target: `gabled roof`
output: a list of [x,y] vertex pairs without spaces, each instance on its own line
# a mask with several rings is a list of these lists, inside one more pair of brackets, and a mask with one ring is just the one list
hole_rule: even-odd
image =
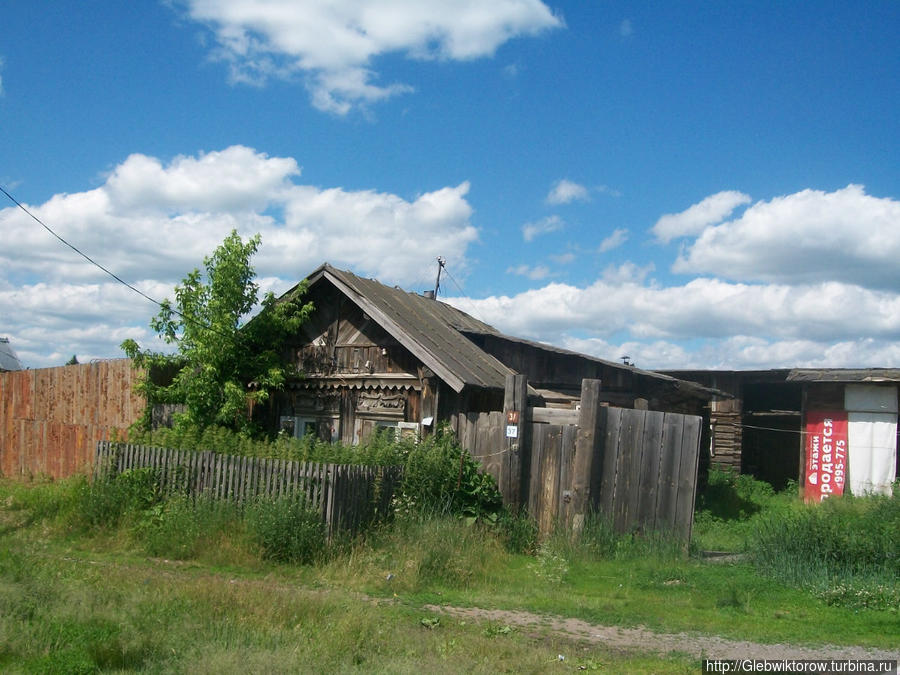
[[326,263],[306,278],[311,287],[325,278],[385,330],[392,335],[453,389],[458,392],[468,385],[485,388],[504,389],[506,375],[513,372],[495,358],[482,350],[465,337],[461,331],[498,333],[494,328],[445,303],[382,284],[375,280],[361,278],[347,271],[337,269]]
[[443,302],[364,278],[325,263],[307,277],[310,288],[326,279],[385,330],[393,336],[454,390],[459,392],[467,386],[504,390],[506,377],[512,370],[469,339],[466,335],[491,335],[506,340],[528,344],[543,351],[572,355],[633,373],[695,396],[709,398],[712,392],[704,387],[668,376],[546,345],[505,335],[493,327]]
[[0,337],[0,371],[11,371],[22,370],[23,367],[10,344],[8,338],[4,337]]

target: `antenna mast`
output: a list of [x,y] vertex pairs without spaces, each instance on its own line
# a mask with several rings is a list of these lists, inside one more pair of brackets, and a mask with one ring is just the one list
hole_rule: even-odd
[[436,259],[438,264],[438,268],[434,291],[434,298],[437,299],[437,295],[439,290],[440,284],[441,273],[443,268],[445,267],[446,261],[443,257],[439,256]]

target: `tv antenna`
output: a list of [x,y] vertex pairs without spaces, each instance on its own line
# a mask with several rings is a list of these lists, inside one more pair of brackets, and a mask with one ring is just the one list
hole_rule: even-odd
[[434,299],[437,299],[437,297],[440,286],[441,273],[444,268],[446,264],[446,260],[442,256],[438,256],[436,259],[438,264],[438,267],[436,280],[433,295]]

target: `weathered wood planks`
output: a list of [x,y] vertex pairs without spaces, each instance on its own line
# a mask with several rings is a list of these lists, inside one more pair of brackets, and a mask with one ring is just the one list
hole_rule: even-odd
[[343,530],[356,531],[373,521],[387,515],[394,491],[401,477],[401,468],[348,465],[340,465],[227,455],[210,452],[196,452],[100,441],[96,447],[95,476],[114,475],[131,469],[150,468],[157,472],[160,487],[168,494],[180,493],[194,498],[205,496],[243,504],[263,496],[273,498],[290,496],[304,500],[307,505],[319,512],[330,531]]

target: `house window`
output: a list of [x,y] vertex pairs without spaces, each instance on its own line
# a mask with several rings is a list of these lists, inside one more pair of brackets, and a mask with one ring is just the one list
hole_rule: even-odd
[[399,422],[397,425],[397,436],[398,440],[409,439],[416,443],[418,443],[421,437],[421,424],[414,422]]
[[338,418],[318,418],[310,416],[281,416],[280,429],[294,438],[301,438],[309,436],[332,442],[338,441]]
[[382,420],[377,420],[375,423],[376,430],[381,431],[385,429],[394,429],[394,436],[396,440],[413,440],[416,444],[420,439],[420,424],[415,422],[406,422]]

